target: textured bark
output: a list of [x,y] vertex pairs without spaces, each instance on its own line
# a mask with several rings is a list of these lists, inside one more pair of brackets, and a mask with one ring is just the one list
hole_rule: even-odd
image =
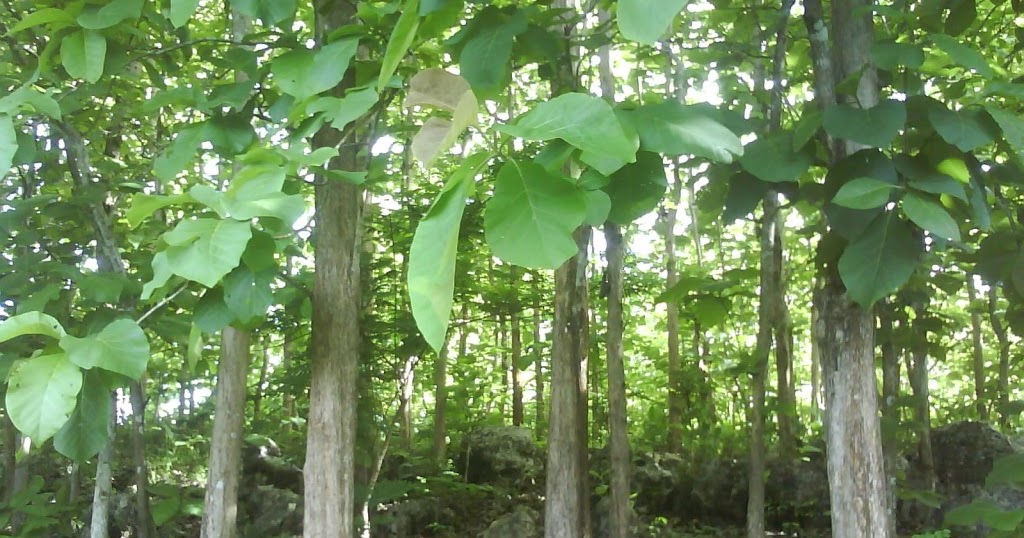
[[[89,536],[93,538],[109,538],[109,523],[110,513],[109,508],[112,495],[112,465],[114,458],[114,441],[115,417],[112,413],[107,425],[108,441],[97,457],[95,478]],[[111,393],[111,398],[116,401],[116,397]]]
[[610,437],[611,497],[610,538],[625,538],[630,536],[630,480],[631,464],[628,434],[626,388],[623,341],[624,324],[623,313],[623,269],[625,248],[621,231],[617,225],[607,222],[604,229],[607,247],[608,309],[607,350],[609,426]]
[[900,380],[900,351],[895,340],[893,313],[890,304],[881,304],[876,307],[878,314],[880,330],[879,342],[881,346],[882,362],[882,420],[881,424],[882,446],[888,485],[888,508],[894,519],[897,501],[896,494],[896,481],[899,453],[899,446],[897,434],[900,419],[898,403]]
[[981,324],[981,313],[977,307],[977,293],[974,276],[970,275],[967,280],[966,286],[968,294],[970,308],[972,336],[972,361],[976,401],[975,405],[978,417],[982,421],[987,421],[989,417],[988,410],[985,399],[985,373],[983,339]]
[[5,410],[2,418],[3,434],[2,457],[4,478],[2,500],[5,502],[9,501],[15,492],[15,484],[14,480],[17,463],[17,453],[18,433]]
[[259,421],[262,411],[262,404],[269,370],[270,352],[269,340],[264,343],[261,356],[260,373],[258,382],[255,391],[253,399],[253,421]]
[[[668,451],[677,454],[682,451],[684,398],[682,383],[683,374],[680,353],[680,323],[678,305],[671,301],[666,304],[667,312],[666,320],[668,367]],[[676,177],[673,182],[664,220],[665,264],[666,270],[666,288],[670,288],[678,282],[676,251],[675,228],[678,217],[678,209],[681,193],[682,177]]]
[[511,345],[511,366],[510,371],[512,390],[512,424],[517,427],[522,426],[524,418],[523,401],[523,393],[519,373],[519,365],[521,361],[522,351],[520,313],[517,311],[511,314],[511,327],[510,331]]
[[990,322],[998,343],[998,377],[997,381],[998,409],[1000,424],[1004,429],[1008,427],[1012,418],[1008,408],[1009,400],[1009,372],[1010,344],[1006,329],[1000,316],[998,292],[996,286],[990,286],[988,294],[988,310]]
[[928,381],[928,347],[925,330],[915,327],[916,338],[922,339],[915,343],[907,359],[908,365],[908,375],[914,398],[914,408],[918,451],[917,466],[923,481],[918,487],[927,491],[934,491],[936,484],[935,468],[930,435],[931,431],[930,420],[930,399]]
[[[316,224],[314,239],[316,245],[312,327],[311,378],[306,457],[304,469],[304,537],[309,538],[352,538],[355,534],[355,460],[359,350],[360,284],[360,226],[361,196],[359,188],[352,184],[320,177],[315,188]],[[351,22],[355,10],[351,3],[343,0],[318,0],[314,2],[317,40],[322,46],[331,32]],[[357,171],[360,165],[357,156],[362,141],[350,140],[342,145],[341,132],[325,126],[314,137],[315,147],[337,147],[340,153],[328,165],[333,170]],[[351,70],[335,90],[337,95],[354,83]]]
[[129,385],[132,410],[130,417],[131,423],[130,438],[132,450],[132,462],[135,490],[135,510],[136,530],[138,538],[147,538],[156,537],[156,529],[151,510],[148,490],[149,478],[146,460],[145,433],[145,409],[147,400],[145,392],[146,376],[139,381],[132,381]]
[[446,338],[435,359],[433,375],[433,380],[435,388],[434,399],[434,422],[432,444],[432,455],[434,460],[438,465],[443,467],[446,459],[447,433],[446,426],[448,347],[448,342]]
[[240,477],[247,376],[250,357],[250,338],[247,331],[228,326],[222,332],[220,359],[218,366],[214,422],[210,445],[210,454],[201,531],[202,538],[234,538],[237,534],[237,501]]

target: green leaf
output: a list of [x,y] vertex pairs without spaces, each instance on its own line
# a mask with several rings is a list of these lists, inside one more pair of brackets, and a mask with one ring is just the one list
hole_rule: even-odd
[[137,19],[141,16],[144,0],[113,0],[101,7],[88,7],[76,20],[81,27],[92,30],[104,29],[115,25],[126,19]]
[[904,103],[887,99],[874,107],[867,109],[845,104],[832,105],[824,110],[823,125],[827,132],[835,138],[848,140],[868,146],[882,148],[888,147],[903,128],[907,117]]
[[1009,485],[1019,489],[1024,485],[1024,454],[1014,453],[999,458],[995,460],[991,471],[986,479],[985,487],[990,488],[1002,485]]
[[496,255],[507,262],[529,268],[555,269],[577,252],[577,245],[571,234],[586,219],[586,205],[582,191],[566,180],[550,173],[541,166],[531,162],[509,161],[498,172],[493,198],[488,202],[484,216],[485,239]]
[[722,223],[730,224],[753,213],[771,187],[769,183],[760,180],[747,172],[741,171],[729,177],[729,184],[722,215]]
[[986,78],[993,78],[995,73],[985,58],[977,51],[963,44],[956,39],[950,36],[942,34],[931,34],[929,37],[933,43],[949,55],[954,62],[962,66],[975,71],[979,74]]
[[470,84],[477,93],[483,96],[494,95],[508,82],[511,65],[511,57],[515,36],[527,30],[525,19],[515,17],[502,24],[485,28],[466,43],[459,56],[460,73]]
[[162,251],[155,254],[152,261],[153,277],[150,281],[144,284],[142,290],[140,299],[144,300],[148,300],[154,291],[165,285],[174,274],[168,260],[167,251]]
[[165,196],[159,195],[135,194],[132,199],[131,205],[125,214],[125,218],[131,228],[136,228],[151,215],[156,211],[169,206],[187,201],[190,197],[186,195]]
[[240,170],[233,179],[223,198],[224,207],[233,219],[245,221],[257,217],[275,217],[290,226],[306,211],[306,204],[302,195],[288,195],[281,192],[286,178],[286,169],[275,165],[249,165]]
[[998,125],[1003,135],[1004,139],[1020,160],[1024,160],[1024,120],[1018,115],[990,105],[985,107],[985,109],[991,117]]
[[689,0],[619,0],[617,10],[617,22],[619,30],[626,39],[653,46],[670,27],[676,15],[687,5]]
[[730,163],[736,158],[743,155],[742,143],[734,133],[696,108],[684,105],[674,100],[652,105],[644,105],[622,116],[634,127],[640,138],[641,148],[650,151],[672,156],[677,155],[693,155],[724,163]]
[[248,267],[241,265],[225,276],[223,281],[224,301],[237,320],[243,324],[247,324],[256,319],[265,319],[269,307],[273,302],[273,294],[271,289],[272,273],[265,272],[255,273]]
[[822,126],[823,120],[823,114],[818,108],[810,107],[805,110],[796,126],[794,127],[792,147],[794,151],[800,151],[815,135]]
[[169,19],[175,28],[183,26],[194,14],[201,0],[170,0],[170,12]]
[[906,43],[884,42],[877,42],[872,45],[871,53],[875,64],[878,68],[890,71],[895,71],[898,67],[903,66],[913,69],[917,69],[924,63],[925,55],[922,46]]
[[271,64],[271,73],[276,84],[283,91],[301,100],[335,87],[342,79],[357,49],[359,39],[347,38],[327,44],[317,51],[297,50],[288,52],[274,59]]
[[98,333],[81,338],[65,335],[60,341],[60,346],[67,354],[69,360],[80,367],[87,370],[97,367],[124,375],[132,379],[139,379],[146,368],[150,354],[149,342],[141,328],[133,320],[121,319],[110,323]]
[[980,229],[986,231],[991,228],[991,213],[988,201],[986,188],[981,178],[972,174],[970,178],[970,182],[972,187],[969,193],[969,197],[972,214],[972,220]]
[[604,189],[608,194],[611,204],[608,220],[621,226],[625,226],[644,215],[654,210],[663,198],[667,185],[665,166],[660,154],[643,151],[637,153],[637,162],[624,167],[611,176],[609,184]]
[[55,353],[18,361],[13,367],[10,373],[6,398],[6,407],[11,420],[19,431],[32,438],[33,442],[39,445],[54,435],[69,419],[77,403],[77,397],[82,385],[82,374],[79,368],[69,360],[64,353]]
[[418,11],[419,0],[406,0],[402,8],[402,12],[397,23],[394,28],[387,44],[377,85],[377,93],[382,92],[389,82],[401,61],[412,44],[420,21]]
[[0,324],[0,343],[25,335],[44,335],[59,340],[66,334],[61,324],[53,317],[38,311],[32,311],[10,317]]
[[612,203],[608,194],[601,190],[588,190],[584,192],[586,207],[586,213],[585,224],[596,227],[601,226],[607,221],[611,210]]
[[998,126],[984,110],[979,108],[964,109],[957,111],[952,111],[943,106],[934,106],[929,108],[928,117],[930,122],[942,138],[962,151],[967,152],[993,141],[998,134]]
[[500,131],[510,135],[530,140],[547,140],[559,138],[584,151],[607,155],[625,162],[635,162],[636,144],[630,141],[610,105],[604,100],[588,94],[574,93],[566,93],[548,101],[540,103],[527,113],[518,117],[514,124],[496,126]]
[[372,88],[367,87],[348,91],[343,98],[327,97],[322,97],[316,100],[307,107],[306,114],[313,114],[317,112],[323,112],[324,118],[331,122],[332,127],[339,130],[344,130],[346,126],[368,112],[379,99],[377,92]]
[[409,83],[409,92],[403,106],[407,108],[418,106],[426,106],[440,108],[453,114],[451,121],[434,117],[429,118],[413,138],[412,143],[412,154],[427,167],[443,152],[452,146],[460,135],[469,127],[476,124],[479,106],[476,96],[471,90],[468,82],[460,76],[452,74],[438,68],[423,70],[413,76]]
[[78,462],[82,462],[94,456],[102,450],[110,440],[107,427],[113,413],[112,389],[103,377],[95,372],[87,372],[76,407],[70,418],[56,434],[54,438],[54,448],[63,455]]
[[14,157],[18,150],[19,146],[17,139],[17,131],[14,126],[12,118],[8,115],[2,114],[0,117],[0,174],[5,175],[11,169]]
[[182,221],[172,230],[164,234],[163,239],[170,246],[166,251],[166,261],[173,274],[202,284],[208,287],[213,287],[227,274],[238,265],[242,254],[251,235],[251,228],[248,222],[242,222],[230,219],[218,219],[203,218],[199,219]]
[[200,144],[207,138],[207,125],[205,121],[187,126],[177,133],[173,142],[166,152],[156,158],[153,165],[154,174],[165,183],[170,181],[199,155]]
[[902,200],[902,209],[909,219],[922,228],[939,237],[959,242],[961,238],[957,224],[945,209],[938,203],[913,192],[909,192]]
[[103,75],[107,45],[105,37],[100,33],[94,30],[81,30],[64,37],[61,43],[61,62],[70,77],[82,79],[90,83],[95,83]]
[[1004,510],[991,499],[974,499],[971,503],[957,507],[946,513],[944,521],[944,525],[965,526],[987,525],[996,529],[1008,532],[1016,529],[1024,519],[1024,511],[1018,510]]
[[896,185],[871,178],[855,178],[842,186],[831,201],[837,205],[853,209],[870,209],[883,206],[888,202],[892,191],[898,187]]
[[198,361],[202,358],[203,344],[203,332],[197,323],[192,323],[190,329],[186,357],[189,372],[194,372]]
[[911,233],[906,224],[897,217],[894,212],[885,212],[878,216],[861,236],[847,245],[838,263],[838,270],[850,298],[864,308],[870,308],[875,302],[900,288],[909,279],[917,264],[920,246]]
[[449,179],[425,217],[418,224],[411,244],[407,279],[412,312],[418,328],[429,345],[437,352],[443,345],[452,309],[459,230],[466,203],[474,188],[475,176],[490,158],[490,153],[479,153],[469,157]]
[[260,19],[264,25],[271,26],[275,26],[294,17],[297,5],[297,0],[231,0],[232,7],[237,8],[241,13],[250,17]]
[[761,180],[769,182],[786,182],[795,181],[809,168],[813,161],[812,157],[805,151],[794,151],[791,133],[781,132],[763,138],[759,138],[746,146],[740,162],[742,168]]
[[26,15],[8,31],[8,35],[13,35],[24,30],[38,26],[47,24],[58,23],[53,26],[62,27],[70,25],[75,22],[73,17],[67,10],[56,8],[43,8]]
[[194,325],[204,333],[213,334],[223,329],[236,320],[235,314],[229,309],[224,300],[223,291],[220,287],[210,289],[202,296],[194,309]]

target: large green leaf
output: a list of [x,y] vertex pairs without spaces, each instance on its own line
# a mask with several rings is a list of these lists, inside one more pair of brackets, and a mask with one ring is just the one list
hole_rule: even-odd
[[83,369],[90,369],[96,367],[121,374],[133,379],[139,379],[146,368],[150,354],[149,342],[145,334],[135,321],[122,319],[110,323],[98,333],[81,338],[65,335],[60,341],[60,346],[67,354],[69,360]]
[[909,192],[902,200],[902,208],[907,217],[913,222],[924,229],[939,237],[959,242],[961,238],[958,225],[945,209],[938,203],[913,192]]
[[746,217],[753,212],[771,187],[769,183],[763,181],[744,171],[739,171],[730,177],[722,215],[722,222],[729,225],[738,219]]
[[485,239],[497,256],[510,263],[530,268],[555,269],[577,252],[577,245],[571,234],[586,218],[586,205],[582,191],[568,181],[549,172],[537,163],[510,161],[501,168],[497,178],[493,198],[488,202],[484,217]]
[[604,100],[588,94],[574,93],[567,93],[539,104],[525,114],[517,118],[514,124],[497,126],[499,130],[507,134],[530,140],[547,140],[559,138],[584,151],[607,155],[625,162],[635,162],[636,144],[628,137],[610,105]]
[[480,96],[494,96],[507,82],[511,67],[511,57],[515,36],[527,30],[526,20],[521,17],[514,17],[499,25],[484,28],[466,43],[459,56],[460,73]]
[[747,145],[741,158],[740,163],[743,169],[760,179],[769,182],[786,182],[795,181],[809,168],[813,161],[811,155],[805,151],[797,151],[793,150],[792,133],[782,132],[764,138],[760,138]]
[[18,429],[38,444],[52,437],[69,419],[77,403],[77,397],[82,385],[82,374],[80,369],[68,359],[64,353],[46,354],[16,362],[10,373],[6,398],[7,411],[11,420]]
[[242,13],[250,17],[260,19],[264,25],[271,26],[275,26],[294,17],[297,6],[297,0],[231,0],[232,7],[236,8]]
[[386,87],[401,61],[412,44],[420,21],[418,12],[419,6],[419,0],[405,0],[399,20],[393,29],[387,44],[377,85],[377,92],[381,92]]
[[403,105],[405,107],[425,106],[439,108],[451,113],[453,119],[449,120],[433,117],[429,118],[413,138],[412,143],[413,155],[427,167],[443,152],[447,150],[466,129],[477,122],[479,104],[467,81],[461,76],[449,73],[438,68],[422,70],[410,79],[408,95]]
[[986,106],[985,109],[998,125],[1003,134],[1003,138],[1018,157],[1019,159],[1024,160],[1024,120],[1017,114],[1009,112],[994,106]]
[[894,184],[871,178],[856,178],[843,185],[832,199],[832,203],[844,207],[855,209],[870,209],[883,206],[887,203],[893,190],[898,187]]
[[184,25],[192,16],[195,12],[201,0],[170,0],[170,10],[169,19],[176,28]]
[[619,0],[617,10],[617,22],[619,30],[626,39],[649,45],[654,45],[668,29],[671,25],[676,15],[688,4],[689,0]]
[[850,298],[865,308],[871,307],[875,302],[900,288],[909,278],[916,267],[920,246],[905,223],[898,218],[892,211],[883,213],[876,218],[862,235],[847,246],[839,260],[838,270]]
[[179,131],[168,149],[153,161],[154,174],[162,181],[167,182],[171,180],[189,164],[195,160],[199,153],[200,144],[207,138],[208,127],[206,121],[184,127]]
[[204,218],[180,222],[173,230],[164,234],[163,239],[169,246],[166,251],[166,262],[172,273],[212,288],[227,274],[237,266],[251,236],[251,228],[248,222],[243,222],[230,219],[217,219]]
[[131,228],[136,228],[151,215],[156,211],[169,206],[187,201],[190,198],[186,195],[165,196],[159,195],[135,194],[132,199],[130,207],[125,214],[125,218]]
[[984,109],[974,108],[952,111],[943,106],[934,106],[929,108],[928,117],[930,122],[942,138],[962,151],[967,152],[985,144],[992,142],[999,133],[999,127]]
[[61,43],[61,62],[70,77],[82,79],[91,83],[97,82],[103,74],[106,54],[107,44],[105,37],[100,32],[93,30],[80,30],[64,37]]
[[349,90],[343,98],[329,97],[321,97],[310,104],[306,110],[308,114],[323,112],[324,118],[331,122],[332,127],[339,130],[344,130],[346,126],[357,119],[371,109],[377,102],[379,97],[376,91],[371,87]]
[[137,19],[141,16],[144,0],[112,0],[105,5],[98,7],[89,5],[77,18],[78,25],[84,28],[94,30],[104,29],[113,26],[126,19]]
[[110,440],[108,436],[107,425],[113,414],[112,388],[104,375],[96,371],[85,372],[85,378],[76,408],[70,418],[56,434],[54,438],[54,448],[65,456],[79,462],[89,459],[103,449]]
[[277,86],[287,93],[300,100],[317,94],[332,88],[341,81],[357,49],[358,38],[346,38],[331,43],[316,51],[298,50],[288,52],[274,59],[271,65],[271,72]]
[[958,64],[974,71],[986,78],[992,78],[995,74],[991,66],[985,58],[977,51],[965,45],[958,40],[950,36],[942,34],[931,34],[929,37],[932,42],[949,55],[952,60]]
[[65,27],[75,22],[73,15],[66,10],[55,8],[43,8],[35,11],[24,16],[14,25],[9,29],[8,34],[13,35],[24,30],[46,24],[57,23],[53,26]]
[[872,45],[871,54],[876,66],[882,69],[893,71],[902,65],[913,69],[917,69],[924,63],[925,55],[922,46],[908,43],[884,42],[877,42]]
[[655,209],[664,196],[667,185],[664,163],[660,154],[643,151],[637,153],[637,162],[624,167],[611,176],[609,184],[603,188],[611,200],[611,207],[607,218],[612,222],[624,226]]
[[246,221],[255,217],[277,217],[290,226],[301,216],[306,209],[304,198],[300,195],[288,195],[281,192],[286,178],[286,169],[275,165],[249,165],[240,170],[233,179],[223,198],[224,207],[233,219]]
[[224,302],[234,315],[237,320],[243,324],[247,324],[256,319],[265,319],[269,307],[273,302],[273,296],[271,285],[274,276],[274,272],[264,272],[256,273],[243,264],[236,268],[223,279]]
[[0,173],[5,175],[10,169],[12,165],[14,157],[18,150],[17,132],[13,124],[12,118],[5,114],[0,114]]
[[418,328],[429,345],[436,351],[440,350],[447,332],[452,307],[459,231],[467,199],[473,191],[475,176],[491,156],[487,153],[478,153],[466,159],[460,167],[449,179],[425,217],[418,224],[411,244],[407,279],[412,312]]
[[61,324],[53,317],[38,311],[33,311],[13,316],[0,323],[0,344],[22,335],[44,335],[59,340],[66,334]]
[[637,131],[643,149],[668,155],[693,155],[724,163],[730,163],[736,158],[743,155],[742,143],[734,133],[696,108],[686,106],[674,100],[652,105],[646,105],[622,115]]
[[845,104],[838,104],[830,106],[824,110],[823,125],[826,131],[835,138],[848,140],[872,147],[887,148],[903,128],[907,118],[906,107],[902,102],[886,100],[871,108],[865,109]]

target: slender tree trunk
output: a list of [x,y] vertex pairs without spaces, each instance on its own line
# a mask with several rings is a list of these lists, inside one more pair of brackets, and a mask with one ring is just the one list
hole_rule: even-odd
[[1009,370],[1010,344],[1005,326],[1004,326],[998,310],[998,292],[996,286],[990,286],[988,294],[988,311],[991,325],[998,343],[998,356],[999,366],[997,383],[998,405],[1000,425],[1005,429],[1009,427],[1010,415],[1008,407],[1009,401]]
[[412,420],[412,408],[411,401],[414,393],[415,379],[415,366],[417,362],[417,358],[413,355],[408,355],[404,363],[401,379],[399,381],[400,387],[400,399],[399,414],[401,422],[401,430],[403,448],[407,450],[411,450],[414,434]]
[[533,345],[536,395],[535,400],[535,432],[538,439],[543,438],[543,434],[546,430],[545,387],[544,377],[545,373],[543,361],[541,326],[541,312],[539,302],[539,290],[535,289],[537,300],[533,308]]
[[511,389],[510,370],[508,348],[508,335],[506,329],[505,314],[498,314],[495,326],[495,339],[499,352],[500,389],[496,398],[498,411],[502,424],[505,424],[506,418],[506,398]]
[[517,311],[512,314],[510,322],[511,326],[510,332],[511,342],[511,366],[510,371],[512,390],[512,421],[514,426],[518,427],[522,426],[524,418],[523,401],[523,394],[519,372],[519,365],[521,361],[522,351],[520,313],[518,310],[518,300],[516,304]]
[[177,425],[180,427],[184,425],[186,420],[186,416],[189,410],[188,399],[189,380],[188,359],[183,357],[178,381],[179,385],[179,399],[177,413]]
[[988,409],[985,399],[985,371],[983,341],[981,323],[981,313],[977,305],[978,297],[973,273],[967,278],[966,286],[968,293],[972,333],[972,360],[976,401],[975,405],[978,416],[981,421],[989,420]]
[[218,367],[214,423],[210,446],[210,455],[201,532],[202,538],[234,538],[237,533],[236,519],[238,506],[237,501],[240,477],[247,376],[250,357],[250,337],[247,331],[229,326],[222,330],[221,355]]
[[[683,440],[683,374],[680,353],[680,326],[678,305],[671,301],[666,304],[667,312],[666,324],[668,363],[668,451],[677,454],[681,452]],[[664,231],[666,278],[666,285],[669,289],[678,282],[678,274],[676,268],[676,248],[675,229],[678,217],[678,207],[681,195],[682,177],[676,177],[673,181],[666,209]]]
[[[309,538],[352,538],[355,534],[355,459],[359,352],[360,276],[360,228],[361,196],[359,188],[351,183],[321,178],[315,189],[316,223],[315,275],[313,299],[310,406],[307,424],[307,445],[304,472],[304,537]],[[331,32],[350,23],[355,12],[354,6],[346,0],[315,0],[317,42],[322,46]],[[360,168],[358,154],[363,142],[360,136],[341,145],[341,132],[324,126],[314,137],[315,147],[337,147],[340,153],[328,165],[333,170],[355,171]],[[351,70],[335,90],[335,96],[352,86],[354,79]]]
[[135,515],[137,527],[138,538],[156,538],[156,530],[151,510],[148,489],[149,479],[146,458],[145,435],[145,409],[147,400],[145,392],[145,385],[146,381],[145,376],[140,380],[131,382],[129,386],[132,411],[130,416],[131,424],[130,436],[132,449],[132,462],[135,485]]
[[818,309],[818,305],[821,301],[816,300],[819,290],[815,282],[812,294],[816,297],[812,302],[811,308],[810,343],[810,354],[811,394],[811,406],[814,420],[821,420],[822,416],[822,405],[823,401],[822,394],[821,372],[820,343],[823,337],[818,331],[820,315]]
[[[843,286],[833,267],[828,267],[822,276],[825,284],[819,295],[821,329],[824,341],[821,349],[826,400],[825,420],[833,538],[893,538],[895,524],[888,506],[888,490],[882,453],[874,359],[874,315],[848,300]],[[810,36],[812,61],[815,67],[815,93],[821,107],[835,104],[835,81],[859,74],[855,104],[869,109],[879,101],[877,76],[870,62],[870,50],[873,40],[871,3],[866,0],[835,0],[832,4],[832,22],[835,33],[833,50],[838,64],[838,77],[834,77],[827,45],[828,41],[820,0],[805,1],[805,20]],[[856,151],[860,146],[847,142],[841,146],[831,145],[833,162]]]
[[3,437],[3,467],[4,477],[2,501],[6,502],[9,501],[15,492],[15,483],[14,481],[17,463],[18,433],[5,409],[2,419],[4,439]]
[[880,340],[882,359],[882,413],[881,426],[882,444],[888,487],[888,508],[895,521],[896,499],[896,482],[899,453],[899,445],[897,435],[899,424],[899,408],[897,404],[899,396],[900,366],[900,353],[895,338],[893,313],[891,303],[877,305],[880,330]]
[[269,370],[270,354],[270,343],[269,338],[264,343],[262,351],[259,380],[256,387],[253,400],[253,422],[257,421],[261,418],[262,408],[262,403]]
[[448,339],[446,338],[435,359],[433,378],[435,387],[434,408],[434,421],[432,451],[433,458],[439,467],[443,467],[446,460],[447,432],[446,427],[447,385]]
[[[109,508],[112,495],[112,466],[114,458],[114,441],[116,413],[112,413],[107,425],[108,441],[97,457],[95,481],[89,534],[90,538],[109,538],[109,518],[110,512]],[[116,410],[116,395],[112,394],[111,397],[114,401]]]
[[[928,382],[928,345],[926,340],[915,343],[908,358],[908,374],[910,383],[914,396],[914,410],[917,433],[918,457],[917,465],[921,473],[923,480],[922,488],[928,491],[934,491],[936,483],[934,463],[931,443],[930,408],[930,402]],[[917,338],[926,338],[924,331],[915,328]]]
[[[282,356],[281,369],[287,373],[295,353],[295,340],[293,335],[286,335],[284,341],[282,348]],[[290,391],[283,391],[284,393],[282,400],[282,404],[284,412],[286,418],[291,419],[295,417],[295,395]],[[286,428],[290,430],[292,427],[292,423],[290,419]]]
[[609,424],[610,440],[611,494],[610,538],[626,538],[630,536],[630,479],[631,465],[627,418],[626,385],[624,365],[623,333],[624,329],[623,308],[623,282],[624,244],[621,231],[617,225],[607,222],[604,229],[607,247],[608,308],[607,349]]

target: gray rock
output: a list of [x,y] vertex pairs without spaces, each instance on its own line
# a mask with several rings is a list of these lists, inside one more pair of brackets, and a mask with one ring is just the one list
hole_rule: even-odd
[[521,506],[511,513],[505,515],[496,520],[483,532],[478,536],[482,538],[541,538],[541,530],[538,523],[539,517],[535,511],[527,507]]
[[479,484],[497,484],[520,487],[533,485],[543,471],[543,455],[539,447],[533,442],[531,429],[512,427],[484,427],[472,431],[465,436],[461,452],[456,458],[457,470],[464,473],[468,482]]

